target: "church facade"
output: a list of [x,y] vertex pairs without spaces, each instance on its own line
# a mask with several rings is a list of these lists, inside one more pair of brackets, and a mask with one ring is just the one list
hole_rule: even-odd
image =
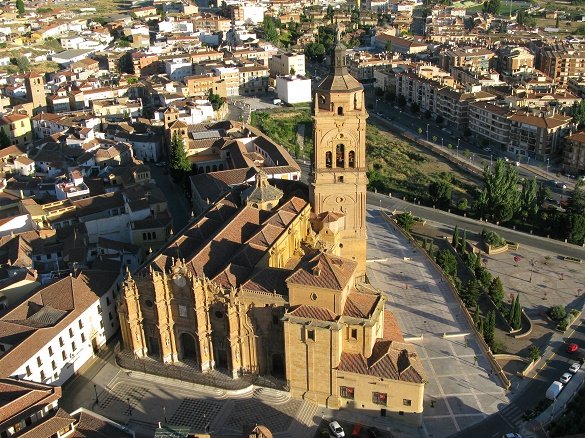
[[416,423],[420,422],[423,405],[425,374],[413,347],[405,342],[393,316],[385,307],[384,296],[366,283],[366,184],[365,130],[367,117],[363,88],[347,71],[344,47],[338,42],[335,48],[331,73],[316,89],[314,107],[314,157],[309,190],[299,182],[284,181],[272,186],[263,171],[258,172],[255,184],[230,190],[136,272],[127,275],[118,304],[124,347],[138,358],[149,356],[166,363],[187,362],[203,373],[214,368],[224,370],[234,378],[248,372],[284,378],[294,397],[307,399],[328,407],[366,410],[379,415],[396,415]]

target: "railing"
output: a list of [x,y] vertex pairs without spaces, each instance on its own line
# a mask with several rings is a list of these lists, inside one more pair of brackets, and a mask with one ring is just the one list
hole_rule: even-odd
[[178,364],[165,364],[154,359],[150,358],[136,358],[128,351],[122,350],[116,356],[116,362],[121,367],[130,370],[193,383],[228,390],[239,390],[247,388],[253,385],[282,390],[288,390],[288,386],[286,382],[271,376],[262,376],[256,373],[242,372],[236,380],[218,370],[205,373],[184,363]]

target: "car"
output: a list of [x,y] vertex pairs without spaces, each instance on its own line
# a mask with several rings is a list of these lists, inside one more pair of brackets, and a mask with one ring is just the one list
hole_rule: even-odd
[[381,438],[382,435],[381,434],[379,430],[375,427],[372,427],[368,429],[367,433],[369,438]]
[[573,353],[577,352],[579,348],[577,344],[575,343],[568,343],[566,351],[569,353]]
[[564,384],[567,384],[571,378],[572,376],[573,375],[569,373],[565,373],[560,377],[559,381]]
[[332,435],[336,438],[343,438],[345,437],[345,433],[343,429],[337,421],[333,421],[329,423],[329,429]]
[[575,373],[580,369],[581,365],[579,362],[573,362],[569,368],[569,372],[574,373]]

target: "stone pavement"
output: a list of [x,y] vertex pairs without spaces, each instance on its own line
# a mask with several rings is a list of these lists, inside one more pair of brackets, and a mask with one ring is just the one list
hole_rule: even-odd
[[[483,420],[486,416],[498,411],[510,402],[506,392],[500,385],[500,381],[493,376],[488,360],[484,356],[464,315],[460,315],[459,306],[448,287],[425,255],[415,251],[410,242],[397,232],[381,218],[377,209],[370,209],[367,216],[368,236],[368,280],[388,297],[386,307],[394,313],[406,339],[411,341],[415,346],[427,373],[429,382],[425,390],[423,421],[427,436],[435,438],[445,437]],[[517,420],[519,426],[521,413]]]
[[[305,401],[291,399],[289,393],[266,388],[251,387],[238,391],[229,391],[121,369],[112,362],[105,362],[100,370],[82,390],[77,392],[68,400],[68,404],[89,409],[127,426],[136,432],[138,437],[151,437],[158,423],[189,426],[194,430],[204,431],[207,425],[209,430],[219,434],[240,433],[245,425],[264,424],[278,436],[282,438],[303,438],[313,436],[324,413],[315,404]],[[96,384],[97,404],[93,384]]]

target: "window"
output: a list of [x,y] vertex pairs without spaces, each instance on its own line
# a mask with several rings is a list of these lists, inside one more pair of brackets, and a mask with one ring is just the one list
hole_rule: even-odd
[[315,330],[311,329],[310,329],[308,330],[307,331],[307,338],[308,340],[315,341]]
[[59,344],[62,348],[64,346],[64,342],[62,338],[63,337],[59,337]]
[[182,317],[186,318],[187,316],[187,310],[186,306],[182,305],[179,305],[179,316]]
[[30,366],[27,365],[26,368],[26,375],[29,376],[31,375],[31,371]]
[[345,152],[345,148],[344,144],[338,144],[336,147],[336,167],[340,167],[343,168],[344,166]]
[[373,392],[372,402],[378,405],[382,405],[386,406],[387,402],[387,393]]
[[49,355],[52,356],[53,356],[53,350],[51,346],[49,346],[48,349]]
[[354,340],[357,340],[358,336],[358,330],[352,328],[350,331],[350,338]]
[[406,406],[412,406],[412,401],[409,399],[403,399],[403,405]]
[[42,364],[42,360],[40,356],[37,356],[37,364],[39,367],[42,366],[43,362]]
[[354,400],[354,388],[352,387],[340,386],[340,396],[343,398]]

